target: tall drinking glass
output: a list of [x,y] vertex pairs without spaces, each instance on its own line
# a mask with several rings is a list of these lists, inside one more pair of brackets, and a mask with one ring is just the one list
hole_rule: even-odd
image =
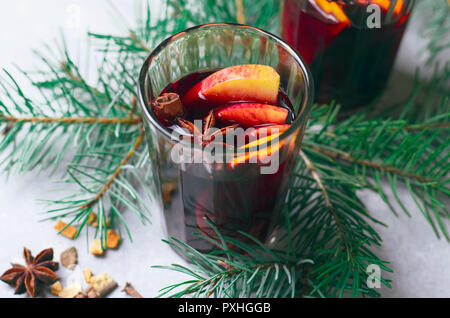
[[[221,23],[198,26],[188,29],[169,38],[160,44],[147,59],[142,68],[139,80],[139,97],[146,130],[146,137],[151,159],[154,163],[154,178],[161,197],[165,222],[168,236],[175,237],[201,251],[210,251],[215,246],[200,238],[199,233],[214,238],[216,227],[224,236],[239,237],[238,230],[252,235],[262,241],[266,240],[278,221],[288,188],[288,182],[299,150],[309,114],[313,97],[311,78],[306,64],[290,46],[275,36],[259,29],[246,26]],[[295,118],[290,127],[279,137],[278,146],[272,153],[276,153],[276,165],[254,162],[236,164],[239,154],[234,154],[231,162],[220,163],[200,162],[180,162],[174,159],[174,153],[182,151],[188,153],[192,151],[192,143],[173,136],[173,132],[159,121],[152,107],[152,103],[169,85],[190,74],[244,64],[261,64],[273,67],[280,76],[280,89],[291,102]],[[259,145],[259,151],[263,151],[270,146],[269,142]]]
[[282,12],[282,38],[296,48],[310,67],[315,81],[316,93],[316,100],[320,103],[328,103],[333,100],[348,108],[362,106],[367,104],[374,100],[386,86],[397,52],[411,13],[415,0],[284,0]]

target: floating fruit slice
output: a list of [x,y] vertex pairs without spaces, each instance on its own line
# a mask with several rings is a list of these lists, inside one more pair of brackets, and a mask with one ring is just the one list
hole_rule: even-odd
[[246,149],[258,146],[263,145],[277,138],[285,131],[291,126],[286,124],[284,125],[275,125],[259,127],[246,135],[250,140],[250,142],[239,148],[241,149]]
[[243,154],[238,156],[229,162],[228,167],[233,168],[244,163],[266,163],[268,157],[270,157],[278,151],[279,151],[284,144],[284,140],[276,143],[262,149],[254,151],[246,152]]
[[277,100],[280,78],[279,74],[270,66],[254,64],[240,65],[224,68],[212,74],[197,84],[187,92],[183,98],[183,105],[188,108],[206,104],[221,105],[231,102],[242,101],[249,101],[275,104]]
[[[388,11],[389,11],[391,6],[392,2],[391,0],[372,0],[372,2],[379,5],[383,10]],[[404,3],[403,4],[403,0],[397,0],[393,9],[393,13],[400,15],[402,11]]]
[[317,5],[320,9],[320,11],[324,14],[329,18],[333,18],[334,21],[338,23],[343,23],[347,25],[350,25],[350,21],[342,9],[337,3],[333,1],[331,2],[327,0],[314,0]]
[[215,111],[217,119],[224,122],[234,122],[244,127],[249,127],[266,124],[282,124],[286,122],[288,114],[288,110],[281,107],[257,103],[240,103],[223,107]]
[[[238,156],[231,161],[228,165],[231,168],[235,167],[239,165],[247,162],[252,163],[254,162],[259,163],[266,162],[266,159],[281,149],[285,143],[284,139],[280,141],[277,138],[291,126],[287,124],[283,125],[276,125],[266,126],[260,127],[252,131],[246,135],[250,138],[250,142],[238,148],[240,151],[260,146],[264,144],[264,148],[256,150],[246,152]],[[272,143],[266,146],[270,141]],[[259,138],[258,139],[251,141],[255,138]]]

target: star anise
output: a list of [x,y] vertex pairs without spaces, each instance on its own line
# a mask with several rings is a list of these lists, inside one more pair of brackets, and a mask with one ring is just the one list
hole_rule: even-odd
[[57,281],[60,278],[54,273],[59,267],[59,263],[53,261],[53,249],[51,248],[43,250],[34,258],[28,248],[24,247],[23,256],[26,262],[25,266],[18,264],[11,264],[12,268],[6,271],[0,278],[3,281],[15,287],[15,294],[21,294],[26,292],[33,298],[40,290],[42,286],[50,285]]
[[177,122],[180,127],[186,129],[190,134],[194,135],[195,139],[203,146],[206,146],[212,142],[217,136],[222,135],[222,136],[237,128],[239,125],[232,125],[224,127],[220,129],[213,129],[215,122],[215,117],[214,112],[212,109],[206,117],[205,117],[203,126],[202,131],[190,121],[180,118],[177,119]]

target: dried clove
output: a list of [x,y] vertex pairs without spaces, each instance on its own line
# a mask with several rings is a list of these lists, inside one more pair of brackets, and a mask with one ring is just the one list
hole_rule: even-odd
[[134,298],[143,298],[143,296],[137,292],[134,288],[131,283],[127,282],[125,286],[122,291],[123,292],[124,292],[128,295]]

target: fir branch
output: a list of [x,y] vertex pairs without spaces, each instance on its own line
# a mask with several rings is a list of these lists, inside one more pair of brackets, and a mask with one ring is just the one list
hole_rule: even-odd
[[[60,62],[62,69],[65,73],[74,83],[78,85],[85,86],[87,89],[98,97],[103,99],[106,102],[110,103],[111,101],[110,97],[96,88],[89,85],[83,79],[80,75],[74,74],[69,65],[68,62],[64,61]],[[134,95],[131,103],[133,107],[131,108],[126,105],[115,103],[116,106],[129,112],[130,113],[130,117],[134,117],[139,114],[136,114],[137,109],[135,96]],[[136,119],[139,120],[141,119]]]
[[[419,209],[439,237],[439,231],[449,240],[449,236],[442,217],[448,217],[449,213],[444,200],[450,196],[448,181],[450,170],[449,155],[450,145],[444,141],[450,132],[442,128],[448,126],[448,112],[429,119],[427,123],[419,125],[411,124],[404,120],[366,120],[361,116],[355,116],[340,122],[336,122],[336,111],[328,109],[321,109],[316,114],[320,117],[320,111],[326,112],[326,116],[314,122],[323,126],[320,131],[308,131],[303,146],[303,151],[311,156],[314,162],[321,162],[324,169],[340,173],[354,179],[354,183],[363,188],[375,190],[396,215],[397,211],[387,196],[381,182],[382,178],[388,181],[396,201],[404,212],[409,215],[397,193],[398,184],[402,182]],[[333,164],[333,169],[326,167]],[[428,106],[421,104],[424,109]]]
[[[202,297],[215,297],[219,298],[228,297],[234,298],[249,297],[300,297],[305,289],[310,289],[310,284],[307,279],[307,271],[312,261],[307,259],[289,260],[279,253],[275,253],[262,248],[263,244],[253,237],[251,243],[238,242],[234,239],[221,236],[221,242],[218,253],[202,254],[175,238],[170,238],[164,241],[192,262],[194,269],[179,265],[165,266],[154,266],[154,268],[167,269],[183,273],[190,276],[189,280],[171,285],[161,289],[159,297],[166,296],[177,298],[185,296]],[[237,244],[240,250],[231,250],[225,247],[229,244]],[[202,236],[207,242],[213,239]]]
[[[322,295],[333,297],[343,296],[349,291],[352,296],[377,296],[378,292],[367,287],[366,280],[368,276],[366,272],[367,266],[374,264],[387,271],[392,271],[385,266],[386,262],[375,256],[370,250],[372,246],[379,246],[382,240],[369,223],[382,223],[371,217],[362,203],[356,196],[359,180],[338,170],[332,172],[324,169],[322,161],[315,158],[313,167],[311,158],[306,156],[305,150],[301,160],[298,164],[287,201],[286,208],[289,212],[289,222],[292,227],[290,236],[286,231],[279,231],[278,240],[285,245],[289,242],[298,255],[312,259],[314,264],[310,275],[310,279],[316,287],[309,291],[313,294],[320,290]],[[389,286],[389,282],[380,277],[381,282]]]
[[338,229],[338,234],[340,238],[345,249],[347,249],[350,255],[353,257],[348,245],[346,237],[346,233],[343,228],[340,219],[335,210],[331,202],[330,198],[318,172],[311,161],[301,149],[300,152],[300,156],[304,162],[307,168],[310,172],[313,178],[316,182],[322,193],[326,204],[328,208],[333,217]]
[[450,129],[450,122],[443,122],[439,123],[430,123],[410,125],[406,126],[405,129],[409,131],[431,130],[440,129]]
[[138,38],[134,32],[130,31],[130,33],[129,38],[133,41],[136,46],[146,52],[150,53],[153,51],[148,47]]
[[[120,230],[124,228],[131,239],[131,234],[121,213],[126,208],[132,211],[144,223],[148,222],[149,211],[143,197],[138,192],[136,187],[152,188],[150,179],[145,179],[134,170],[144,170],[144,174],[149,174],[150,166],[147,160],[142,160],[148,155],[142,144],[142,117],[138,117],[135,92],[135,80],[141,60],[135,59],[127,54],[100,53],[103,57],[99,66],[97,85],[89,83],[70,56],[62,40],[62,56],[37,53],[45,68],[34,73],[22,72],[40,92],[44,102],[29,99],[10,74],[6,73],[10,83],[5,80],[1,85],[6,95],[0,99],[0,127],[5,123],[4,136],[0,148],[7,154],[1,162],[8,173],[14,169],[21,171],[50,168],[54,171],[62,161],[68,162],[63,183],[70,183],[80,188],[67,198],[50,201],[50,218],[62,217],[69,218],[69,224],[79,225],[78,235],[82,232],[93,209],[97,210],[99,220],[97,230],[103,243],[106,236],[107,224]],[[126,91],[124,87],[129,88],[128,100],[122,97]],[[125,70],[131,66],[132,75]],[[23,100],[26,107],[20,106]],[[129,144],[134,145],[130,151]],[[41,139],[40,143],[33,142]]]
[[0,122],[22,123],[26,123],[59,124],[92,124],[115,125],[121,124],[128,125],[133,125],[142,124],[142,118],[124,118],[120,117],[112,118],[84,117],[86,118],[58,117],[60,118],[52,117],[22,117],[4,116],[0,116]]
[[141,144],[143,140],[144,136],[144,131],[142,130],[140,134],[137,138],[132,148],[122,160],[111,176],[99,192],[95,196],[92,200],[85,204],[80,207],[80,210],[91,207],[97,203],[105,194],[107,192],[111,185],[116,179],[122,170],[125,165],[127,165],[130,160],[135,154],[135,153]]
[[[347,153],[340,153],[329,151],[325,149],[321,149],[320,146],[312,146],[311,149],[324,155],[332,158],[345,161],[350,163],[368,167],[387,172],[395,174],[401,176],[416,180],[423,183],[428,183],[437,182],[430,179],[424,177],[420,175],[409,173],[400,169],[365,160],[356,159],[352,157]],[[307,162],[307,157],[303,153],[302,157],[308,165],[309,159]]]

